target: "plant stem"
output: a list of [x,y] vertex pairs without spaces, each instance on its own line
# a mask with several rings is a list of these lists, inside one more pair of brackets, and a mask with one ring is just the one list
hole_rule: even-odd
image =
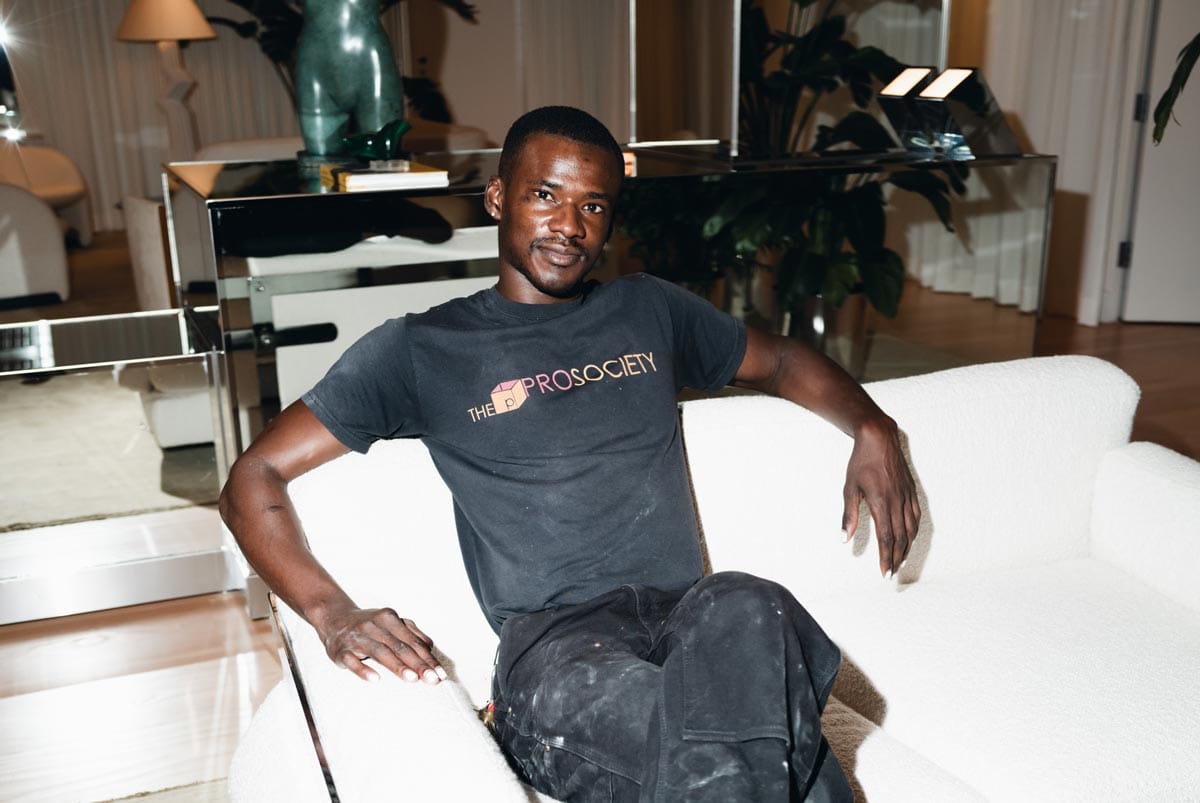
[[818,102],[824,93],[814,91],[814,95],[808,106],[805,110],[798,125],[793,129],[789,152],[795,152],[798,146],[800,137],[806,125]]

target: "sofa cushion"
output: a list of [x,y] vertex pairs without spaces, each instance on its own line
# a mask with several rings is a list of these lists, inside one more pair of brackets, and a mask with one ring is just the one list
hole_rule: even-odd
[[800,599],[844,651],[845,663],[833,693],[909,746],[994,800],[1181,800],[1199,790],[1200,698],[1196,686],[1200,661],[1200,621],[1191,612],[1102,561],[1084,558],[1036,567],[896,587],[881,584],[876,590]]

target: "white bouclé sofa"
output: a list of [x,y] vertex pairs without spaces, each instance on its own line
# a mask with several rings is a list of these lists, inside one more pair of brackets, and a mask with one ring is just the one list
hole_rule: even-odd
[[[700,519],[712,568],[750,571],[786,584],[843,649],[844,661],[823,726],[861,801],[1200,801],[1200,464],[1151,444],[1127,442],[1139,391],[1126,375],[1106,362],[1084,357],[1057,357],[975,366],[867,386],[904,432],[924,511],[919,537],[905,565],[893,580],[880,579],[874,541],[865,522],[848,545],[840,541],[841,489],[851,440],[807,412],[774,399],[746,396],[682,404],[683,431]],[[472,710],[486,701],[495,639],[475,605],[457,551],[450,500],[419,441],[379,443],[367,456],[347,456],[292,484],[311,547],[362,605],[391,605],[425,629],[444,653],[453,681],[432,687],[387,678],[369,685],[329,663],[311,630],[286,609],[280,611],[328,770],[341,800],[534,800],[511,773]],[[291,676],[267,698],[246,733],[230,770],[229,793],[237,801],[330,799]]]

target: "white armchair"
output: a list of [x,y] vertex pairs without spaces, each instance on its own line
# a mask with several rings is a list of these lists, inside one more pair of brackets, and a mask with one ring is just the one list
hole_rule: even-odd
[[67,231],[73,231],[78,242],[84,246],[89,245],[93,236],[86,182],[75,163],[63,152],[47,146],[5,144],[0,150],[0,182],[15,185],[28,190],[45,203],[59,215]]
[[63,238],[53,210],[43,201],[27,190],[10,184],[0,184],[0,299],[52,294],[65,301],[70,293],[68,268]]

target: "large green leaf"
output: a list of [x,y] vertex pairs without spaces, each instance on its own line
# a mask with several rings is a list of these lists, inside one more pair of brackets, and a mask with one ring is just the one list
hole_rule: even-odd
[[950,203],[948,198],[949,189],[946,183],[931,172],[923,170],[906,170],[892,174],[887,181],[902,189],[919,194],[929,202],[947,231],[954,232]]
[[821,296],[835,307],[840,307],[849,295],[857,289],[859,275],[857,255],[851,252],[841,252],[829,261],[821,288]]
[[734,253],[738,256],[744,258],[752,258],[761,246],[770,243],[773,233],[770,225],[769,212],[769,207],[759,206],[747,209],[732,222],[731,229]]
[[1200,34],[1198,34],[1180,52],[1177,58],[1177,65],[1170,84],[1156,105],[1153,116],[1155,123],[1152,136],[1156,145],[1161,142],[1178,96],[1184,87],[1200,55]]
[[848,68],[865,70],[883,83],[891,82],[906,66],[877,47],[867,46],[856,49],[846,61]]
[[842,39],[846,29],[846,20],[844,16],[837,15],[826,18],[800,37],[778,31],[774,35],[777,41],[791,46],[782,60],[783,68],[789,71],[804,69],[807,65],[824,57],[837,42]]
[[758,183],[753,185],[745,185],[731,190],[714,213],[704,221],[700,235],[706,239],[712,239],[728,225],[739,217],[748,207],[764,198],[767,190],[764,184]]
[[820,126],[814,148],[818,151],[824,151],[840,143],[849,142],[866,151],[885,151],[898,145],[885,127],[871,115],[862,111],[852,111],[832,127]]
[[872,181],[854,188],[840,196],[839,210],[846,223],[847,237],[856,252],[865,259],[874,259],[883,249],[886,221],[885,206],[880,185]]
[[863,291],[871,305],[882,314],[890,318],[896,316],[904,284],[905,270],[902,258],[895,252],[889,249],[883,249],[876,260],[859,260],[858,269],[863,287]]

